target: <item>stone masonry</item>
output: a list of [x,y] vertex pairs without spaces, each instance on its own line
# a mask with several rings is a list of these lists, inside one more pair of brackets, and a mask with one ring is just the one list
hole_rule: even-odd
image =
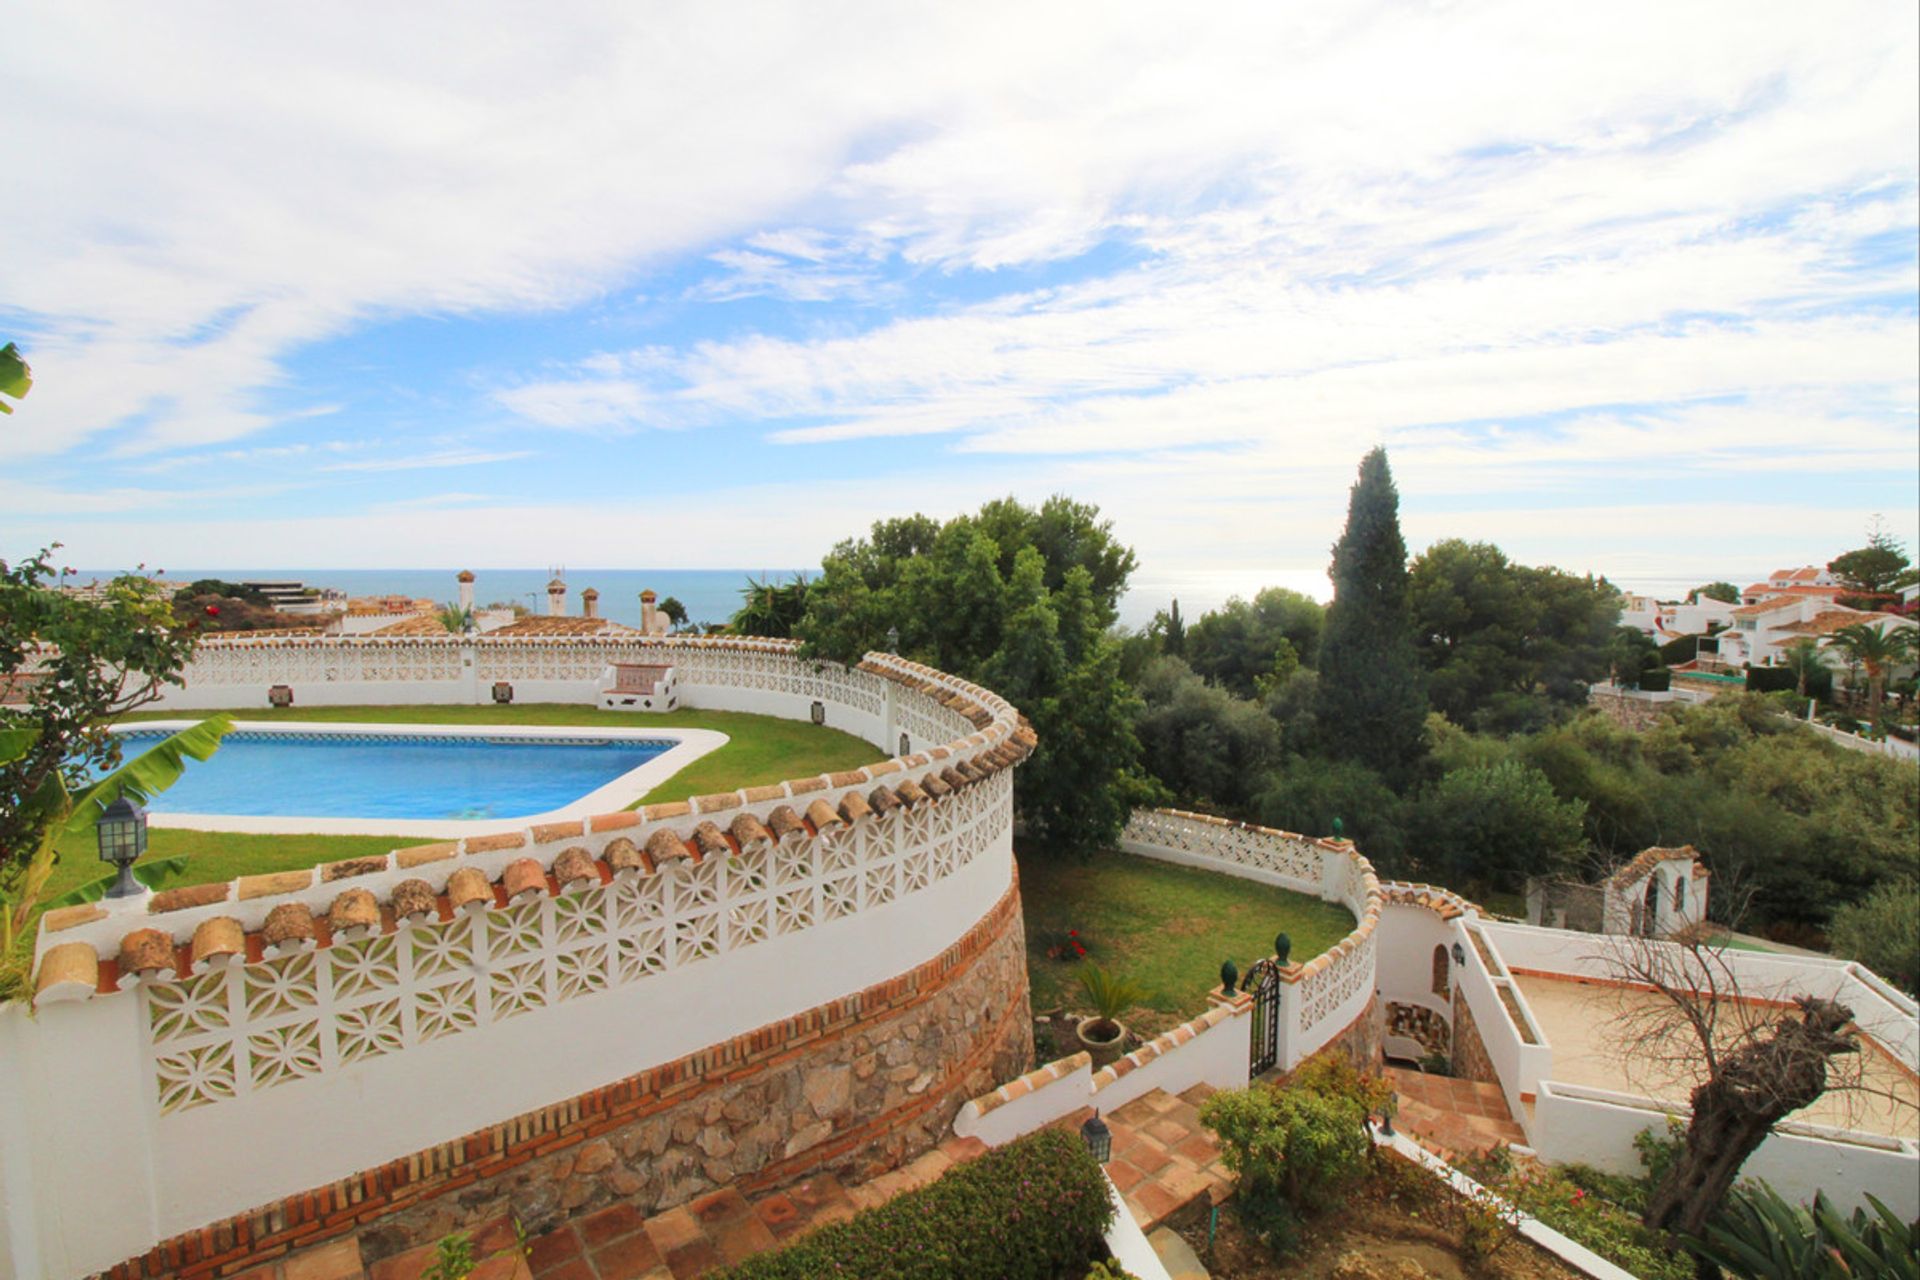
[[1452,1051],[1452,1070],[1456,1078],[1485,1083],[1499,1084],[1499,1075],[1486,1050],[1470,1008],[1457,986],[1453,1005],[1454,1015]]
[[1024,937],[1015,890],[1012,909],[989,917],[999,933],[932,995],[912,1006],[815,1041],[759,1066],[700,1083],[689,1094],[652,1114],[453,1193],[385,1217],[361,1234],[363,1252],[371,1259],[410,1248],[511,1212],[532,1234],[619,1201],[649,1215],[728,1184],[747,1192],[779,1187],[825,1170],[850,1181],[864,1181],[904,1164],[947,1138],[960,1103],[1023,1070],[1032,1056],[1032,1026],[1026,980]]

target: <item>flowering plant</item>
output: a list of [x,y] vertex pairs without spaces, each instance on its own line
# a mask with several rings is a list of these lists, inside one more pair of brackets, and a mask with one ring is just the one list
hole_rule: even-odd
[[1088,948],[1077,929],[1069,929],[1063,939],[1048,947],[1046,954],[1050,959],[1072,961],[1087,958]]

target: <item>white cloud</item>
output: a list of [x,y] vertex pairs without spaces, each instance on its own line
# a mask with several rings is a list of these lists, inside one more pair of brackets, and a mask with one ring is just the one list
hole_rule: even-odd
[[327,464],[319,469],[328,472],[382,472],[429,469],[439,469],[490,464],[533,456],[531,450],[487,451],[467,449],[447,449],[423,454],[384,458],[375,458]]

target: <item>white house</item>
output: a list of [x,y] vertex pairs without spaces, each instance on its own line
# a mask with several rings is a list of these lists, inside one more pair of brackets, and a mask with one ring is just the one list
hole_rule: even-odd
[[1729,665],[1777,665],[1786,646],[1800,636],[1828,637],[1845,626],[1866,622],[1883,631],[1917,625],[1911,620],[1894,615],[1853,609],[1814,596],[1794,595],[1769,599],[1732,610],[1732,627],[1719,636],[1720,659]]

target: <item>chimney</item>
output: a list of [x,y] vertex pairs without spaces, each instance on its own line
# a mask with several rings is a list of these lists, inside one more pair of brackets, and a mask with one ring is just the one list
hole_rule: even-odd
[[656,593],[650,589],[642,591],[640,595],[641,607],[641,629],[643,633],[654,634],[656,629]]
[[471,611],[474,606],[474,590],[475,574],[469,570],[462,570],[458,575],[458,604],[460,609],[464,611]]
[[581,594],[583,616],[590,619],[598,618],[598,605],[599,593],[595,588],[587,587]]
[[564,616],[564,600],[566,592],[566,586],[564,580],[557,575],[548,583],[547,590],[549,603],[547,615],[555,617]]

